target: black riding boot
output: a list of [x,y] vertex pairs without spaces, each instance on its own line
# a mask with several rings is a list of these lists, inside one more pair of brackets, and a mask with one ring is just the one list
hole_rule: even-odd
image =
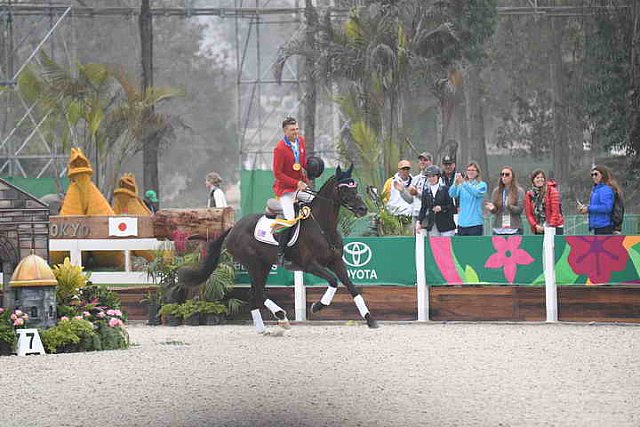
[[291,235],[291,230],[294,228],[292,227],[288,228],[278,233],[278,243],[279,241],[278,254],[277,265],[281,267],[284,266],[285,256],[285,251]]

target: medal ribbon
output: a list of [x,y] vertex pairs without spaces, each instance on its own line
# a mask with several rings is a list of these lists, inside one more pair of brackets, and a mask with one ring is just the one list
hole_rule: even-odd
[[291,149],[294,155],[294,164],[298,164],[300,163],[299,158],[300,156],[298,143],[297,139],[295,142],[297,142],[294,144],[288,140],[286,136],[285,135],[284,140],[285,144]]

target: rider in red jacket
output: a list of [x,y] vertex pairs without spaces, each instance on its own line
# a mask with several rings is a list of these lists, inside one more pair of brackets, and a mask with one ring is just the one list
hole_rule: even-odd
[[[299,133],[299,127],[295,118],[288,117],[283,122],[284,137],[276,145],[273,152],[273,171],[275,180],[273,186],[274,193],[280,200],[285,218],[290,220],[295,218],[294,203],[299,191],[307,190],[309,181],[306,173],[307,161],[304,139]],[[284,259],[284,253],[291,229],[280,232],[278,261],[281,266]]]

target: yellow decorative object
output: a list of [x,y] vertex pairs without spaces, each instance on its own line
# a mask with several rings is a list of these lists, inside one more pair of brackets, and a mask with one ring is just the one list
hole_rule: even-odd
[[138,195],[138,190],[134,174],[129,173],[123,174],[118,183],[118,187],[114,191],[114,200],[113,209],[116,214],[124,214],[136,216],[150,216],[151,212],[140,198]]
[[60,212],[61,216],[77,215],[98,216],[109,216],[114,215],[112,208],[95,184],[91,180],[91,176],[93,171],[88,160],[79,148],[72,148],[70,158],[68,164],[68,176],[71,181],[67,190]]
[[300,220],[304,220],[308,218],[311,214],[311,208],[308,206],[303,206],[300,210],[298,216],[290,220],[282,218],[276,218],[271,226],[273,233],[277,233],[282,231],[293,226]]
[[12,276],[9,286],[14,287],[27,287],[50,286],[56,286],[58,283],[52,270],[44,259],[32,253],[20,261]]

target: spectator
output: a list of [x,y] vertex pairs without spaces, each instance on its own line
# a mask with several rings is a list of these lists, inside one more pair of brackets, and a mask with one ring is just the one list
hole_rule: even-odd
[[432,165],[432,155],[427,152],[423,152],[418,157],[418,161],[420,169],[419,173],[412,177],[412,183],[408,189],[409,193],[413,196],[413,214],[412,212],[413,220],[413,224],[416,224],[421,207],[421,199],[423,190],[427,178],[425,174],[426,169]]
[[413,212],[413,197],[407,189],[412,185],[413,179],[410,173],[411,169],[411,163],[407,160],[400,160],[398,164],[398,172],[391,177],[385,182],[383,190],[383,200],[388,211],[392,214],[402,219],[404,223],[408,223],[411,219]]
[[221,177],[218,173],[214,172],[210,172],[206,177],[205,184],[209,192],[207,208],[222,208],[228,206],[225,195],[221,187],[223,181]]
[[547,180],[544,171],[540,169],[535,169],[530,176],[532,187],[527,191],[525,199],[525,210],[528,222],[534,234],[544,234],[544,226],[551,227],[555,227],[555,234],[560,235],[564,234],[564,219],[562,214],[561,201],[561,195],[554,180]]
[[597,165],[591,170],[591,174],[594,184],[591,192],[589,204],[585,206],[578,201],[578,213],[589,215],[589,229],[593,231],[595,235],[608,235],[613,234],[615,229],[612,216],[616,192],[620,193],[621,191],[616,182],[612,177],[609,169],[603,166]]
[[493,190],[491,199],[492,201],[485,204],[487,210],[494,215],[493,228],[493,234],[500,235],[523,234],[522,220],[521,216],[524,206],[525,196],[525,192],[519,185],[513,169],[509,165],[502,168],[497,188]]
[[448,155],[445,155],[442,160],[443,168],[442,170],[443,172],[441,179],[444,185],[450,188],[454,185],[455,178],[457,172],[455,159],[454,159]]
[[158,211],[159,207],[159,201],[157,195],[157,193],[153,190],[147,190],[145,193],[143,201],[146,206],[151,212],[153,214],[154,214]]
[[425,229],[430,237],[445,236],[454,236],[456,226],[452,216],[455,208],[447,187],[439,181],[441,173],[439,166],[431,165],[424,171],[427,181],[421,199],[421,208],[416,223],[416,232]]
[[456,173],[454,183],[449,189],[449,193],[452,198],[459,198],[458,213],[459,211],[458,224],[458,235],[465,236],[479,236],[483,234],[483,226],[482,201],[487,191],[487,184],[481,180],[481,171],[478,164],[472,161],[467,165],[465,178],[460,173]]

